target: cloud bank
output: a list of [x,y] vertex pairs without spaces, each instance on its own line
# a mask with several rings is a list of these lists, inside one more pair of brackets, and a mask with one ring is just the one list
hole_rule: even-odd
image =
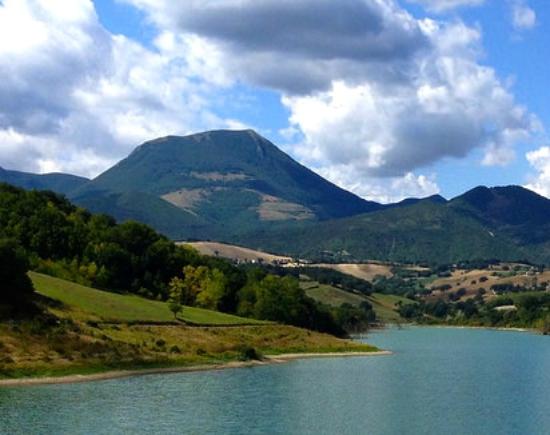
[[[483,165],[505,165],[514,159],[514,144],[531,136],[536,121],[524,108],[517,104],[511,91],[501,81],[493,69],[480,63],[482,52],[480,31],[457,20],[450,22],[414,18],[392,0],[346,0],[338,3],[328,0],[267,0],[260,2],[249,0],[190,1],[184,6],[165,0],[128,0],[144,10],[159,27],[178,34],[191,34],[215,47],[228,74],[237,80],[281,91],[283,103],[290,111],[290,126],[303,137],[291,149],[302,161],[317,168],[331,179],[367,197],[379,197],[368,193],[383,182],[390,189],[399,183],[411,185],[411,180],[417,180],[413,192],[428,194],[437,192],[437,185],[424,175],[414,175],[444,158],[463,158],[476,149],[484,149]],[[477,0],[433,1],[425,0],[423,5],[438,12],[460,6],[482,4]],[[338,176],[344,167],[348,177]]]
[[[61,170],[94,176],[142,141],[167,134],[183,134],[210,128],[240,125],[239,120],[221,119],[212,107],[222,91],[232,92],[241,85],[276,90],[289,113],[287,150],[334,181],[370,199],[396,200],[408,195],[423,196],[439,192],[432,165],[444,159],[464,157],[479,149],[484,153],[482,165],[505,165],[514,159],[514,146],[532,136],[537,120],[515,101],[512,92],[491,68],[482,64],[481,30],[454,20],[416,19],[393,0],[191,0],[182,3],[169,0],[124,0],[143,11],[158,32],[152,48],[106,30],[100,23],[91,0],[34,0],[4,0],[0,5],[0,66],[0,160],[4,166],[37,171]],[[416,0],[434,12],[481,4],[480,0]]]
[[104,170],[143,141],[172,132],[182,133],[225,124],[208,110],[207,102],[212,89],[223,84],[222,78],[211,76],[195,80],[203,64],[200,44],[191,45],[184,41],[173,42],[158,40],[158,50],[149,49],[123,36],[110,34],[100,23],[91,0],[5,0],[0,5],[0,160],[5,167],[34,171],[67,171],[90,176]]

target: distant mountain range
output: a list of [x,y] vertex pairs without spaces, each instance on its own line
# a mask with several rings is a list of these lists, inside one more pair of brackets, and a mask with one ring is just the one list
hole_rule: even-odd
[[331,183],[295,161],[270,142],[253,131],[231,131],[219,130],[182,137],[170,136],[144,143],[126,158],[93,180],[65,174],[38,175],[0,169],[0,181],[26,188],[52,190],[66,195],[74,202],[95,212],[107,213],[120,220],[134,219],[149,224],[173,239],[206,239],[237,243],[273,252],[317,259],[352,260],[374,259],[409,262],[447,263],[465,260],[496,258],[503,260],[527,260],[535,262],[550,262],[550,200],[519,186],[489,188],[479,187],[449,201],[438,195],[422,199],[407,199],[395,204],[384,205],[365,200]]
[[50,190],[56,192],[64,194],[68,194],[83,185],[91,181],[86,178],[77,176],[59,173],[43,174],[44,175],[32,174],[23,172],[6,170],[0,167],[0,181],[20,187],[24,189]]

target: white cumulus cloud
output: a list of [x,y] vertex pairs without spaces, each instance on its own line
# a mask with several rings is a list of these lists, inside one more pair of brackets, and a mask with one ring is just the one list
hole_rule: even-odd
[[[531,136],[536,120],[515,99],[512,92],[492,68],[479,63],[483,55],[480,29],[466,25],[459,20],[449,21],[414,18],[392,0],[344,0],[338,3],[328,0],[241,0],[191,1],[184,5],[166,0],[126,0],[145,11],[156,25],[182,35],[192,35],[214,46],[228,76],[243,82],[280,91],[283,103],[289,111],[289,128],[282,131],[294,145],[288,145],[286,149],[331,179],[369,198],[380,197],[372,192],[374,179],[381,185],[398,190],[395,180],[408,180],[411,194],[419,191],[410,180],[429,180],[424,174],[432,172],[431,166],[445,157],[463,158],[478,148],[486,153],[481,163],[488,165],[504,165],[514,159],[514,145]],[[455,7],[481,5],[479,0],[421,0],[424,6],[436,11],[445,11]],[[437,192],[435,180],[430,177],[430,183],[415,183],[430,193]],[[353,176],[353,182],[346,181],[335,168],[342,168]]]
[[[478,148],[484,151],[483,165],[507,165],[514,157],[514,146],[530,137],[537,120],[515,101],[512,91],[489,66],[482,65],[481,29],[453,20],[416,19],[393,0],[195,0],[180,2],[165,0],[123,0],[142,10],[158,32],[151,48],[122,35],[113,35],[101,25],[91,0],[4,0],[0,5],[0,162],[3,166],[27,170],[64,170],[92,176],[123,156],[142,141],[169,134],[183,134],[210,128],[245,126],[240,119],[220,119],[213,108],[221,92],[237,92],[241,85],[277,90],[290,116],[287,128],[281,130],[290,144],[286,149],[333,180],[368,198],[390,198],[437,193],[438,189],[432,166],[443,158],[463,158]],[[441,11],[456,7],[483,3],[476,0],[417,0],[432,10]]]
[[186,38],[168,33],[159,34],[155,48],[151,49],[121,35],[112,35],[100,24],[92,2],[88,0],[4,0],[0,5],[0,163],[7,168],[34,171],[65,171],[92,176],[106,169],[143,141],[168,134],[189,133],[200,129],[227,125],[226,121],[215,116],[209,108],[212,93],[218,88],[228,85],[222,69],[215,66],[216,55],[209,52],[207,42],[191,37]]

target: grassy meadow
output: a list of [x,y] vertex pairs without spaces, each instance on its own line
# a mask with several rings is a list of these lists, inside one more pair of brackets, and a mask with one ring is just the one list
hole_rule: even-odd
[[[166,303],[150,300],[134,295],[125,295],[97,290],[67,281],[49,276],[31,272],[30,275],[37,292],[62,303],[64,307],[68,307],[71,311],[52,309],[56,314],[62,316],[67,315],[85,321],[96,321],[116,323],[174,323],[174,317]],[[201,325],[228,326],[261,324],[265,322],[194,307],[184,307],[177,319],[193,325]]]

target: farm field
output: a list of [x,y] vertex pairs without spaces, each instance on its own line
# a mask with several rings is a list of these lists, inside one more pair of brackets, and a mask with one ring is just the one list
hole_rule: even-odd
[[319,302],[335,307],[337,307],[345,303],[348,303],[352,305],[358,305],[368,299],[365,296],[348,292],[330,285],[322,284],[315,281],[301,281],[300,285],[304,290],[308,296]]
[[237,261],[248,262],[256,262],[261,261],[269,263],[282,262],[288,262],[293,260],[289,257],[276,255],[260,251],[238,246],[215,242],[186,242],[181,244],[188,245],[194,248],[203,255],[212,256],[217,256]]
[[341,264],[319,263],[308,265],[312,267],[318,267],[331,269],[343,273],[368,281],[371,281],[380,276],[388,277],[392,276],[391,266],[386,264],[376,263],[346,264]]

